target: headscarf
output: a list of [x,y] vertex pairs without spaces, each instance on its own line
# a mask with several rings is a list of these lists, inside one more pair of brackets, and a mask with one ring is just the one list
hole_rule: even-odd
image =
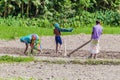
[[60,27],[58,23],[55,23],[54,26],[55,28],[59,28]]
[[56,28],[60,31],[63,32],[72,32],[73,28],[66,29],[64,28],[60,28],[60,27],[58,23],[55,23],[54,26]]
[[34,33],[32,36],[32,40],[36,40],[37,38],[37,37]]

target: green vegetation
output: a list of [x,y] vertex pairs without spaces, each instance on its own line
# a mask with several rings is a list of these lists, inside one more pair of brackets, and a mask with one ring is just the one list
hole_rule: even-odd
[[72,27],[75,30],[71,33],[63,33],[63,35],[79,34],[81,33],[90,34],[91,32],[92,26],[95,25],[95,21],[98,20],[100,20],[101,21],[104,28],[104,34],[119,34],[120,29],[117,27],[120,27],[120,0],[0,0],[0,39],[13,39],[18,38],[22,36],[30,34],[35,33],[41,36],[52,35],[53,35],[53,23],[57,22],[58,23],[59,23],[61,27],[66,28]]
[[22,36],[30,34],[35,33],[41,36],[52,35],[53,35],[53,23],[57,22],[58,23],[59,23],[61,27],[66,28],[72,27],[75,30],[71,33],[63,33],[63,35],[79,34],[81,33],[90,34],[91,32],[92,26],[95,25],[95,22],[97,19],[101,21],[104,28],[104,34],[119,34],[120,20],[120,0],[1,0],[0,3],[0,39],[13,39],[18,38]]
[[119,65],[120,64],[120,60],[88,60],[86,61],[82,64],[95,65],[101,65],[99,64],[106,65]]
[[87,65],[120,65],[120,60],[118,59],[119,60],[115,59],[117,60],[105,59],[101,60],[97,59],[99,60],[93,59],[79,60],[73,59],[75,60],[67,60],[69,61],[61,60],[53,60],[55,61],[51,60],[35,60],[38,62],[43,62],[51,64],[74,64]]
[[[18,77],[16,78],[0,78],[0,80],[36,80],[38,79],[30,78],[26,78]],[[42,80],[42,79],[41,78],[41,80]]]
[[105,27],[103,31],[103,34],[120,34],[120,28],[118,27]]
[[59,59],[55,60],[43,59],[39,58],[41,59],[37,58],[31,57],[21,57],[23,56],[18,57],[10,56],[6,55],[4,56],[0,56],[0,63],[6,63],[21,62],[29,62],[34,61],[35,63],[38,62],[43,62],[41,63],[45,62],[43,63],[54,64],[73,64],[88,65],[102,65],[100,64],[105,65],[120,65],[120,60],[118,59],[112,59],[114,60],[110,59],[102,59],[104,60],[96,59],[98,60],[94,59],[89,59],[83,60],[77,59],[71,60]]
[[[40,36],[52,36],[53,34],[53,26],[50,27],[52,28],[48,28],[36,27],[16,27],[4,26],[0,26],[0,39],[8,39],[6,40],[12,39],[19,38],[26,35],[34,33],[38,34]],[[74,27],[74,31],[70,33],[64,33],[63,31],[62,35],[68,35],[79,34],[83,33],[87,34],[91,34],[92,28],[92,26],[95,24],[91,25],[93,24],[89,25],[86,26],[88,27],[81,27],[83,26],[75,28]],[[120,34],[120,28],[119,27],[115,27],[105,26],[103,24],[103,34]]]
[[[16,25],[16,21],[20,21],[19,24],[20,27],[23,23],[25,27],[27,25],[33,26],[34,25],[45,27],[49,27],[50,26],[49,23],[56,22],[60,23],[63,27],[70,26],[74,27],[78,27],[82,25],[90,24],[95,22],[96,18],[97,19],[101,20],[104,24],[108,25],[112,25],[119,26],[120,24],[120,0],[0,0],[0,17],[6,20],[3,22],[4,23],[7,24],[6,22],[8,22],[13,20],[14,19],[10,19],[13,17],[17,20],[12,22]],[[21,18],[23,19],[24,22],[21,22]],[[28,20],[32,19],[32,22]],[[13,25],[12,24],[11,22],[10,23],[9,25]],[[7,20],[6,19],[6,18],[8,19],[10,20]]]
[[5,27],[7,26],[1,27],[0,25],[0,32],[1,36],[0,34],[0,39],[11,39],[20,38],[20,37],[34,33],[39,34],[37,35],[42,36],[45,35],[43,36],[48,35],[52,35],[53,34],[52,29],[46,28],[32,27],[27,28],[29,27]]
[[6,62],[29,62],[34,61],[34,58],[32,57],[15,57],[6,55],[4,56],[0,56],[0,61],[1,63]]

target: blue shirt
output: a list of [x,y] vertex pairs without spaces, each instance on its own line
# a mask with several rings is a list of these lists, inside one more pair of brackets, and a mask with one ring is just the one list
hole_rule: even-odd
[[[30,35],[22,37],[20,39],[21,42],[26,42],[24,43],[29,44],[31,42],[32,36],[33,34],[30,34]],[[36,35],[36,40],[39,39],[38,35],[36,34],[33,35]]]

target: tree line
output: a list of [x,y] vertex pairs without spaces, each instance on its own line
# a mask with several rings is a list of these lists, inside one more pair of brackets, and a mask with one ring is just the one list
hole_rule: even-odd
[[[116,16],[119,16],[120,8],[120,0],[0,0],[0,17],[17,16],[21,17],[34,18],[46,19],[52,21],[58,21],[62,19],[66,20],[70,19],[69,22],[71,21],[70,17],[71,18],[73,19],[71,20],[77,19],[79,20],[90,19],[91,16],[94,16],[91,19],[95,17],[96,18],[100,18],[101,20],[105,17],[101,17],[101,15],[106,15],[107,18],[108,14]],[[119,23],[119,18],[117,21],[118,25]],[[90,20],[89,20],[88,23],[92,21]],[[95,16],[98,15],[97,17]],[[84,17],[87,16],[86,18]]]

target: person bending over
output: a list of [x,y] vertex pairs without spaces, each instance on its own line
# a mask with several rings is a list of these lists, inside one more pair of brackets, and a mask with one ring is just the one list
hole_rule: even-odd
[[40,46],[40,40],[38,35],[36,34],[29,34],[31,35],[24,36],[20,38],[20,41],[24,43],[25,43],[26,49],[25,47],[24,54],[27,55],[26,50],[27,52],[29,45],[31,48],[31,53],[33,53],[33,49],[37,50],[37,51],[41,52],[41,46],[40,48],[41,44]]

